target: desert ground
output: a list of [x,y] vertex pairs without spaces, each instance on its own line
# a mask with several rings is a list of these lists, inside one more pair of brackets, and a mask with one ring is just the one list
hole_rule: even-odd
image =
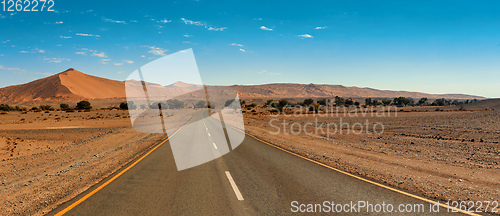
[[127,111],[116,111],[100,111],[67,113],[63,112],[35,113],[24,114],[16,112],[0,115],[0,213],[10,215],[41,215],[85,190],[112,173],[144,151],[165,138],[163,134],[145,134],[137,132],[132,128]]
[[[333,110],[327,115],[301,111],[295,117],[293,109],[287,111],[287,115],[271,113],[269,108],[258,104],[257,108],[244,108],[244,120],[246,132],[280,147],[351,173],[407,191],[438,200],[467,201],[498,201],[500,197],[500,133],[498,126],[500,110],[488,109],[464,109],[460,107],[412,107],[394,108],[386,112],[371,111],[364,114],[350,110]],[[131,126],[128,112],[121,110],[100,110],[88,112],[67,112],[55,111],[34,113],[8,112],[0,116],[0,212],[11,215],[41,215],[79,194],[114,172],[153,146],[166,138],[164,134],[148,134],[136,132]],[[359,134],[359,128],[339,127],[335,134],[322,132],[316,124],[343,123],[350,125],[368,122],[369,129]],[[384,125],[383,133],[374,133],[374,124]],[[305,130],[297,132],[297,128],[311,122]],[[223,119],[230,124],[231,119]]]
[[[406,107],[394,109],[382,116],[370,112],[363,116],[361,111],[333,111],[327,116],[299,111],[292,109],[288,110],[287,115],[268,112],[268,108],[248,108],[245,112],[245,124],[247,132],[278,146],[314,160],[319,161],[345,171],[401,189],[430,198],[443,201],[500,201],[500,133],[499,128],[500,110],[488,109],[465,110],[460,107],[449,107],[416,107]],[[334,123],[340,126],[341,122],[349,124],[338,128],[337,133],[326,134],[326,126],[323,126],[324,133],[319,130],[321,123]],[[377,134],[372,130],[375,123],[384,125],[384,133]],[[361,127],[349,127],[359,122],[364,125],[367,120],[370,126],[360,134]],[[299,131],[299,127],[310,123],[306,130]],[[303,115],[293,115],[294,111]],[[332,124],[330,133],[335,128]]]

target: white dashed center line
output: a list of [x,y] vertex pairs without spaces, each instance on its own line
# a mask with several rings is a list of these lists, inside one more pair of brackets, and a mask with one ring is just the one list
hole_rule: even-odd
[[214,148],[217,149],[218,149],[215,143],[213,143]]
[[238,200],[243,201],[244,199],[236,184],[233,179],[229,171],[225,171],[227,177],[235,193]]

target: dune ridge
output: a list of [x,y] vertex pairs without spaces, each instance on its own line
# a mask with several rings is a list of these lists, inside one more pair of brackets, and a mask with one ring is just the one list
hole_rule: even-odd
[[[125,82],[107,79],[86,74],[71,68],[60,73],[24,84],[6,87],[0,89],[0,102],[5,103],[16,102],[66,101],[64,100],[91,100],[126,99]],[[418,92],[380,90],[370,88],[348,87],[340,85],[310,84],[278,83],[273,84],[253,85],[232,85],[238,92],[241,99],[270,99],[293,98],[334,98],[335,96],[346,97],[353,97],[392,98],[401,96],[415,98],[421,98],[426,97],[430,99],[444,98],[451,99],[485,99],[484,97],[461,94],[430,94]],[[181,95],[202,89],[201,85],[192,84],[180,82],[177,82],[167,86],[150,83],[147,84],[151,95]],[[132,85],[143,85],[139,82],[128,82]]]

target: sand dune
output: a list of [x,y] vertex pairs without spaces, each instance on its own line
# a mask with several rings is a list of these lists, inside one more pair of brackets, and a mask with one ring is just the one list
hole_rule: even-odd
[[[125,90],[125,82],[112,80],[89,75],[85,74],[74,69],[70,69],[55,75],[25,84],[0,88],[0,102],[4,102],[55,101],[95,100],[118,99],[125,99],[126,95]],[[359,97],[390,98],[402,96],[406,97],[419,98],[426,97],[430,99],[442,98],[453,99],[485,99],[482,97],[459,94],[449,94],[445,95],[431,94],[416,92],[379,90],[370,88],[348,87],[336,85],[300,84],[280,83],[275,84],[255,85],[232,85],[239,93],[241,99],[261,99],[302,98],[332,98],[336,96],[347,97]],[[151,83],[147,83],[149,93],[152,97],[185,95],[185,97],[193,97],[196,95],[192,95],[203,88],[199,85],[178,82],[167,86],[163,86]],[[132,85],[143,85],[139,82],[128,82]],[[220,91],[221,96],[228,93]],[[142,86],[135,89],[142,90]]]
[[97,77],[85,74],[73,69],[68,69],[68,70],[52,76],[34,81],[26,84],[11,86],[0,89],[0,102],[14,102],[37,101],[54,101],[71,100],[94,99],[101,99],[124,98],[125,96],[124,83],[122,82]]

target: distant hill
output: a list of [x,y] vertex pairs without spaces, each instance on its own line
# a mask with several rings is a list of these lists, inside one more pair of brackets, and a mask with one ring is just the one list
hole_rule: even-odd
[[389,98],[400,97],[423,98],[436,99],[440,98],[453,99],[486,99],[483,97],[460,94],[430,94],[417,92],[399,91],[379,90],[371,88],[348,87],[340,85],[329,85],[307,84],[275,83],[277,84],[253,85],[237,85],[233,86],[239,93],[241,98],[255,99],[258,98],[272,98],[276,99],[283,98],[332,98],[336,96],[345,97],[353,97]]
[[[0,102],[6,103],[13,102],[29,102],[83,100],[126,99],[125,86],[125,82],[112,80],[89,75],[85,74],[74,69],[70,69],[52,76],[34,81],[26,84],[11,86],[0,89]],[[348,87],[336,85],[299,84],[281,83],[276,84],[254,85],[236,85],[232,86],[239,92],[240,98],[247,99],[261,99],[302,98],[332,98],[336,96],[351,97],[392,98],[402,96],[406,97],[419,98],[426,97],[430,99],[442,98],[453,99],[486,99],[478,96],[458,94],[449,94],[445,95],[431,94],[416,92],[379,90],[370,88]],[[202,89],[201,85],[190,84],[181,82],[177,82],[170,85],[165,86],[149,83],[147,84],[151,95],[182,95],[194,91]],[[143,85],[138,81],[131,81],[129,85]],[[227,92],[220,91],[220,94],[227,94]],[[142,89],[142,87],[136,89]]]
[[463,105],[463,108],[467,110],[479,110],[490,109],[500,110],[500,99],[486,99],[488,100],[484,100],[469,104],[467,104]]

